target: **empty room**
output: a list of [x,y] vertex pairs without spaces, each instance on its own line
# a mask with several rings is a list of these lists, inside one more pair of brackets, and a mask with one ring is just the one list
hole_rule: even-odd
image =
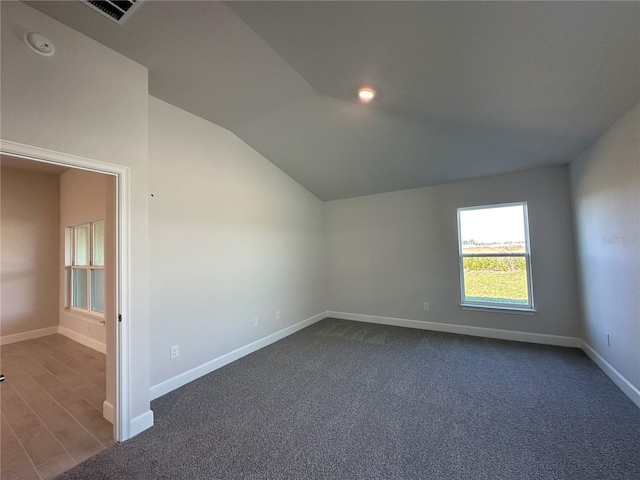
[[220,1],[0,1],[1,302],[0,307],[0,479],[521,479],[632,480],[640,476],[640,2]]

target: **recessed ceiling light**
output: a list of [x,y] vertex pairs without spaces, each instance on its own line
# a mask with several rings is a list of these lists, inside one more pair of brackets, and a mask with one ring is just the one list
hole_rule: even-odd
[[358,96],[360,100],[366,102],[370,101],[375,97],[376,93],[374,89],[367,87],[363,87],[365,88],[360,88],[358,91]]

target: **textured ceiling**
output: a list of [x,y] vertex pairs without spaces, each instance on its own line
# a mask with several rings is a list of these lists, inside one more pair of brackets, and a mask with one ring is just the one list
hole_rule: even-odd
[[[210,2],[145,2],[122,27],[76,2],[27,2],[38,9],[148,67],[150,94],[228,128],[324,201],[328,200],[428,185],[567,162],[574,158],[640,99],[640,4],[635,2]],[[377,88],[381,95],[367,107],[355,101],[355,90],[363,84]]]

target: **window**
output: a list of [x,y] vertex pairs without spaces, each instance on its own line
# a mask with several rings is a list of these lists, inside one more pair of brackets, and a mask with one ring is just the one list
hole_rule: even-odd
[[517,203],[472,207],[458,209],[458,221],[461,297],[461,306],[482,307],[532,311],[534,307],[532,289],[528,218],[526,202]]
[[65,266],[66,264],[69,298],[67,304],[71,309],[99,315],[104,315],[104,220],[99,220],[94,222],[74,226],[66,228],[66,240],[67,252]]

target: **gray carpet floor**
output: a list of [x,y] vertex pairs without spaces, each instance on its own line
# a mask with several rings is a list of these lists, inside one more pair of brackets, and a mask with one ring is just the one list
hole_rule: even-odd
[[640,479],[640,410],[580,350],[493,340],[331,319],[327,319],[191,383],[151,403],[156,426],[129,441],[113,446],[58,478],[63,479],[506,479],[574,479],[579,480]]

